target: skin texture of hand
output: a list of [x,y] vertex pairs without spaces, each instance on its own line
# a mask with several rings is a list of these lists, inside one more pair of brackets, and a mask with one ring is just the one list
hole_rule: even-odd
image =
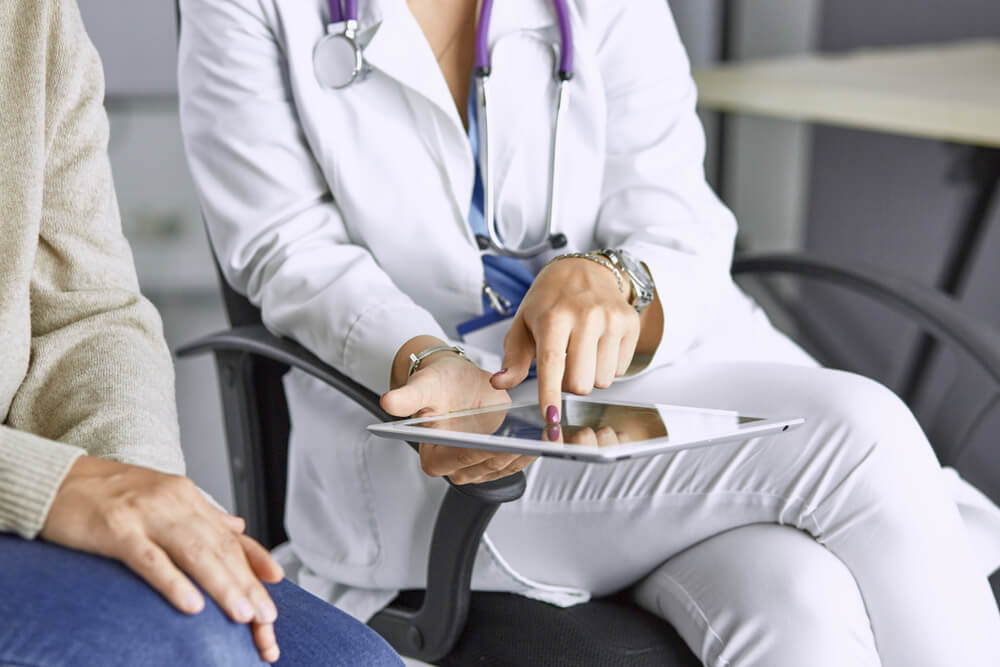
[[550,423],[558,422],[562,390],[585,396],[595,388],[605,388],[628,370],[640,338],[640,318],[619,288],[614,273],[596,262],[581,258],[568,258],[551,263],[540,272],[522,302],[505,338],[503,370],[492,377],[492,386],[498,389],[512,389],[528,376],[532,359],[536,361],[539,401],[543,417]]
[[57,492],[41,532],[41,538],[54,543],[120,560],[182,612],[195,615],[204,608],[204,598],[191,579],[197,582],[235,622],[251,624],[253,637],[263,660],[274,663],[280,656],[273,629],[278,610],[260,581],[276,583],[284,576],[281,568],[260,544],[242,533],[246,525],[241,518],[229,515],[210,504],[189,478],[161,473],[149,469],[86,456],[76,460]]
[[[406,379],[409,362],[409,355],[445,343],[433,337],[421,336],[410,340],[400,348],[394,363],[392,386],[397,387],[382,396],[381,405],[390,414],[401,417],[436,415],[454,411],[511,403],[507,391],[495,389],[490,383],[490,374],[452,352],[440,352],[426,357],[413,375]],[[531,457],[424,443],[419,446],[421,465],[426,474],[437,477],[446,476],[458,485],[490,481],[513,474],[527,467],[535,458]]]

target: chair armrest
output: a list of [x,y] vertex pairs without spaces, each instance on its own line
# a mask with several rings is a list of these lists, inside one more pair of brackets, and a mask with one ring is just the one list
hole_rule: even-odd
[[732,271],[733,275],[744,274],[787,273],[821,280],[859,292],[909,316],[936,337],[959,348],[980,365],[1000,385],[1000,334],[986,323],[965,311],[957,300],[939,291],[884,272],[877,268],[826,259],[804,253],[776,253],[739,257],[734,260]]
[[[207,352],[233,351],[246,353],[275,361],[300,370],[326,383],[352,400],[379,420],[385,422],[397,419],[381,408],[377,394],[329,365],[297,342],[274,335],[261,325],[246,325],[211,334],[176,348],[177,357],[188,357]],[[456,485],[446,480],[464,495],[498,503],[508,502],[520,498],[524,489],[523,472],[502,479],[480,484]],[[409,443],[415,450],[417,443]]]
[[281,363],[298,369],[326,383],[351,399],[382,422],[395,419],[381,408],[377,394],[333,368],[301,345],[289,339],[277,337],[260,324],[236,327],[208,335],[179,347],[175,351],[178,357],[188,357],[207,352],[226,351],[244,352]]
[[[390,607],[377,614],[369,623],[395,648],[415,657],[433,662],[449,653],[464,628],[469,608],[471,575],[478,547],[484,531],[500,504],[520,498],[527,486],[523,471],[501,479],[478,484],[456,485],[448,479],[449,487],[436,517],[429,553],[427,586],[421,607],[416,610]],[[275,336],[260,325],[248,325],[209,335],[176,349],[177,356],[184,357],[211,351],[217,355],[236,352],[272,360],[300,370],[328,384],[344,394],[382,421],[395,419],[381,408],[378,395],[330,366],[296,342]]]

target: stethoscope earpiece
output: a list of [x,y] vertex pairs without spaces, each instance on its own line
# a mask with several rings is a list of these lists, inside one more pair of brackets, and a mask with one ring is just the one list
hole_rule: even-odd
[[554,233],[549,238],[549,242],[553,250],[562,248],[566,246],[568,242],[566,235],[562,233]]

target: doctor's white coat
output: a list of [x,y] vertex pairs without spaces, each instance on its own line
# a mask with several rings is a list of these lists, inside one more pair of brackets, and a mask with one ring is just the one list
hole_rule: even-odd
[[[213,244],[227,280],[261,309],[268,329],[298,340],[326,361],[380,394],[388,389],[390,363],[401,344],[420,333],[455,339],[455,325],[482,312],[483,267],[467,221],[475,171],[468,138],[446,83],[424,35],[403,0],[361,0],[361,30],[378,26],[364,56],[372,69],[366,80],[339,91],[320,88],[314,74],[313,51],[327,24],[327,0],[183,0],[179,72],[182,122],[189,160]],[[694,110],[696,92],[675,27],[664,0],[574,0],[571,4],[576,66],[561,139],[558,231],[569,237],[567,251],[624,246],[651,268],[665,315],[665,335],[646,371],[679,360],[708,334],[720,311],[741,299],[728,274],[736,222],[707,185],[703,172],[704,138]],[[366,435],[367,414],[319,383],[293,373],[286,382],[293,422],[287,526],[295,552],[310,573],[337,586],[326,595],[363,618],[391,599],[393,589],[423,586],[428,538],[445,482],[424,476],[409,448]],[[544,227],[555,93],[552,52],[535,38],[555,30],[550,0],[497,1],[489,37],[494,48],[490,95],[491,150],[501,232],[514,247],[537,240]],[[519,578],[492,549],[483,550],[478,568],[496,568],[509,578],[509,589],[564,603],[585,598],[585,591],[561,591]],[[470,350],[484,368],[498,363],[497,350]],[[790,345],[778,345],[793,362],[805,357]],[[734,357],[752,358],[754,351],[734,350]],[[535,259],[536,268],[552,257],[550,252]]]

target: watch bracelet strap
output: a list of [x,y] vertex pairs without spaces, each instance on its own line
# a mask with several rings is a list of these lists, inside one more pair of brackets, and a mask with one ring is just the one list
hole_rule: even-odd
[[[638,281],[620,258],[624,251],[608,248],[597,251],[600,255],[606,257],[619,268],[619,270],[625,273],[632,289],[631,294],[630,303],[640,314],[651,302],[654,294],[640,285]],[[643,264],[642,266],[648,277],[648,271]],[[645,303],[643,298],[646,295]]]
[[587,259],[602,265],[613,273],[617,279],[618,289],[621,294],[628,296],[628,293],[625,288],[625,280],[620,269],[604,256],[596,252],[572,252],[558,255],[554,257],[546,263],[546,266],[560,260],[574,258]]
[[453,352],[462,358],[469,359],[463,348],[457,346],[437,345],[426,349],[416,354],[410,353],[410,364],[408,370],[407,377],[412,376],[420,367],[421,362],[426,358],[438,352],[448,351]]

